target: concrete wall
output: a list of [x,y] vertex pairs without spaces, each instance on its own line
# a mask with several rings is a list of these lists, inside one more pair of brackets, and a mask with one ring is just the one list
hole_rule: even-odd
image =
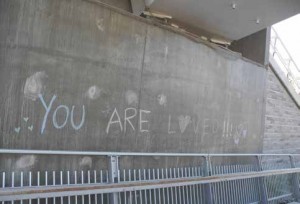
[[279,80],[272,69],[269,69],[268,73],[266,91],[266,108],[265,127],[264,150],[265,153],[300,153],[300,111],[296,104],[291,97]]
[[[33,0],[29,1],[9,0],[1,0],[0,5],[0,125],[1,134],[0,148],[60,150],[126,151],[153,152],[262,152],[264,96],[266,69],[244,60],[230,52],[214,47],[196,43],[180,35],[119,13],[95,4],[78,0]],[[15,157],[0,166],[14,166]],[[41,159],[37,159],[45,165],[52,165]],[[74,159],[74,165],[80,163],[80,159]],[[53,163],[65,163],[54,159]]]
[[132,12],[131,4],[131,0],[87,0],[85,1],[90,1],[101,2],[114,7],[130,12]]

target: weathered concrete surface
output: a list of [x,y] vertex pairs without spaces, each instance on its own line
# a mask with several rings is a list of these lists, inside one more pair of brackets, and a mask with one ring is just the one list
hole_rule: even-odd
[[[1,140],[0,148],[114,151],[181,152],[260,152],[262,148],[264,93],[266,70],[254,64],[243,60],[228,52],[198,44],[182,36],[142,22],[94,4],[78,0],[33,0],[29,1],[1,0],[0,5],[0,115]],[[90,159],[85,159],[83,163],[89,166]],[[24,161],[37,161],[33,158],[25,158]],[[16,158],[9,162],[16,163]]]
[[132,12],[131,0],[82,0],[85,1],[91,1],[100,2],[114,7],[117,8],[130,12]]

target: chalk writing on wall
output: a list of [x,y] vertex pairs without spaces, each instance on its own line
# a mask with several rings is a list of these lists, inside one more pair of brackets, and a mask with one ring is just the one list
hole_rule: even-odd
[[[204,137],[217,136],[227,140],[232,140],[234,144],[238,145],[242,139],[248,138],[248,125],[247,121],[238,122],[234,122],[227,119],[223,120],[211,118],[204,118],[199,116],[181,115],[170,115],[166,119],[165,128],[164,126],[165,133],[169,135],[178,134],[182,135],[193,134]],[[56,129],[62,129],[69,126],[75,130],[80,130],[84,125],[86,118],[86,110],[85,105],[76,106],[72,105],[59,104],[58,98],[55,94],[50,98],[39,94],[38,97],[44,111],[43,116],[41,119],[40,133],[44,135],[47,126],[51,125]],[[106,115],[107,123],[104,131],[108,136],[112,130],[119,130],[120,132],[137,131],[141,133],[150,133],[151,121],[155,123],[155,120],[151,120],[151,110],[139,109],[132,107],[128,107],[121,110],[117,108],[109,109]],[[133,92],[128,92],[126,100],[134,104],[135,100],[128,100],[135,97],[127,97],[129,96],[134,96]],[[27,129],[32,132],[33,129],[33,125],[27,124]],[[21,128],[18,126],[13,129],[17,133],[21,132]],[[27,123],[29,119],[28,117],[23,117],[23,122]],[[164,98],[163,101],[166,102],[166,98],[161,95],[159,99]],[[163,105],[165,103],[159,103],[159,105]],[[100,115],[103,112],[99,111]]]
[[[60,105],[55,108],[51,106],[53,106],[53,102],[56,100],[57,96],[55,95],[52,96],[51,100],[47,103],[44,98],[43,95],[39,94],[39,98],[45,110],[40,133],[43,134],[45,130],[49,114],[52,109],[54,110],[53,114],[52,115],[52,122],[53,126],[57,129],[61,129],[65,127],[70,119],[70,123],[71,125],[75,130],[79,130],[83,125],[85,121],[85,107],[86,106],[82,105],[82,112],[81,121],[77,124],[75,124],[74,117],[75,108],[74,104],[71,108],[71,112],[69,107],[65,105]],[[59,123],[57,119],[57,114],[59,111],[63,112],[65,114],[65,118],[63,122]]]
[[129,127],[135,130],[135,128],[132,122],[132,121],[135,117],[139,117],[139,131],[142,132],[149,132],[149,122],[146,118],[146,115],[151,113],[151,111],[139,109],[138,111],[136,108],[126,108],[124,111],[124,120],[122,124],[122,122],[119,114],[116,107],[111,115],[106,128],[106,133],[108,134],[110,129],[112,125],[119,127],[121,131],[127,132],[126,131],[128,128]]

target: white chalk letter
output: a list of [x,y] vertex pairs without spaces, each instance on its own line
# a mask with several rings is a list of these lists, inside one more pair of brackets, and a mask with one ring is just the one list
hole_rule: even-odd
[[[134,108],[127,108],[126,110],[125,108],[124,121],[124,132],[126,132],[127,126],[127,122],[129,123],[133,130],[135,130],[135,129],[131,121],[129,120],[133,118],[137,115],[137,110]],[[126,113],[130,111],[133,111],[133,115],[128,116],[128,113]]]
[[[140,132],[149,132],[149,130],[143,129],[143,123],[148,123],[148,121],[147,120],[143,120],[142,118],[142,114],[144,113],[148,114],[152,112],[150,111],[140,109],[139,116],[140,114],[140,119],[139,117],[140,121],[139,119]],[[148,127],[149,129],[149,126]]]
[[176,131],[172,131],[171,128],[171,115],[169,115],[168,126],[168,134],[174,134],[175,132]]
[[[106,129],[106,130],[107,135],[109,132],[110,126],[115,123],[119,123],[119,125],[122,132],[123,129],[120,117],[118,113],[116,108],[115,108],[111,116]],[[114,115],[116,115],[117,119],[118,120],[113,121]]]

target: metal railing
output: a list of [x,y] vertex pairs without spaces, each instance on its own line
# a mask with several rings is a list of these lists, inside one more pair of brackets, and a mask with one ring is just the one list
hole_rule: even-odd
[[[0,149],[1,161],[6,160],[11,156],[17,157],[27,155],[34,155],[52,157],[84,156],[105,157],[108,164],[106,169],[65,170],[45,171],[34,170],[10,171],[3,172],[5,166],[2,166],[1,179],[0,202],[4,203],[66,203],[70,204],[77,203],[108,203],[119,204],[124,203],[128,204],[137,203],[161,203],[165,204],[174,203],[178,204],[199,203],[228,204],[234,203],[238,204],[247,203],[276,203],[280,200],[288,198],[299,199],[299,186],[298,173],[300,173],[300,166],[295,158],[300,158],[298,154],[207,154],[159,153],[89,152],[67,151],[21,150]],[[136,169],[132,168],[126,169],[122,167],[128,162],[128,158],[142,157],[147,160],[151,157],[192,159],[197,158],[197,164],[186,167],[166,167],[162,168],[157,165],[153,168]],[[124,157],[126,161],[122,161]]]
[[300,70],[299,68],[293,59],[288,50],[279,36],[275,29],[272,26],[271,32],[270,53],[270,54],[279,66],[297,93],[298,95],[300,92],[300,86],[299,82],[300,78]]

